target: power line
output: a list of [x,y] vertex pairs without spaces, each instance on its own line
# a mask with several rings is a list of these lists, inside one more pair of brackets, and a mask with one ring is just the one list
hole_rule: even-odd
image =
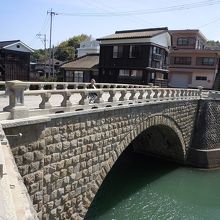
[[76,13],[66,13],[58,12],[57,14],[61,15],[70,16],[90,17],[101,17],[120,16],[141,15],[145,14],[149,14],[162,13],[167,12],[184,10],[197,8],[202,7],[210,6],[218,4],[220,4],[220,0],[205,0],[207,1],[202,1],[195,3],[184,4],[167,7],[150,9],[140,10],[128,11],[114,12],[96,13],[89,12],[87,13]]
[[220,21],[220,18],[218,18],[216,19],[202,25],[199,27],[197,28],[201,28],[213,23],[215,23],[219,21]]
[[[113,13],[117,10],[116,9],[110,6],[103,3],[104,2],[100,3],[97,3],[97,2],[93,0],[92,2],[87,0],[82,0],[88,4],[92,4],[96,7],[94,8],[98,8],[102,10],[104,9],[107,12]],[[133,17],[125,18],[128,19],[131,21],[136,23],[138,21],[136,20],[143,22],[146,26],[146,22],[153,26],[157,26],[153,24],[152,23],[141,18],[134,15]]]

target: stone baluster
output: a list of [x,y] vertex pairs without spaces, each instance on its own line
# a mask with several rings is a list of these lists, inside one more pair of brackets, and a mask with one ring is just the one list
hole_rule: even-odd
[[116,84],[113,84],[112,86],[111,84],[112,88],[116,88],[117,87]]
[[201,100],[202,97],[203,87],[201,86],[196,87],[198,88],[198,95]]
[[102,91],[104,90],[98,90],[100,91],[96,91],[97,96],[95,100],[95,103],[103,103],[104,101],[102,97],[104,92]]
[[70,86],[73,86],[73,89],[77,89],[77,85],[76,84],[74,84]]
[[127,91],[128,90],[125,89],[121,90],[121,95],[119,99],[119,101],[127,101],[127,96],[126,98]]
[[40,90],[44,90],[44,84],[40,83],[42,84],[38,84],[38,89]]
[[148,88],[150,89],[146,89],[146,99],[149,100],[151,99],[152,89]]
[[83,89],[86,89],[87,88],[87,84],[81,84],[80,87],[81,85]]
[[169,99],[170,91],[170,89],[169,88],[165,88],[164,97],[164,99]]
[[136,95],[136,91],[137,90],[133,89],[129,92],[131,92],[131,94],[129,98],[129,100],[133,100],[133,101],[137,100],[137,99],[135,95]]
[[186,89],[182,89],[182,99],[185,99],[186,93]]
[[192,94],[192,90],[188,90],[188,98],[191,98]]
[[63,88],[64,90],[68,90],[68,84],[66,82],[64,85],[63,83]]
[[89,91],[85,91],[87,90],[80,92],[81,98],[79,102],[79,105],[88,105],[89,104],[89,100],[88,97]]
[[144,99],[145,90],[143,89],[141,90],[139,90],[139,94],[138,99],[142,100],[143,99]]
[[72,103],[70,102],[71,92],[69,91],[64,91],[66,92],[62,93],[63,99],[61,103],[61,106],[64,107],[68,107],[72,106]]
[[104,84],[99,84],[99,88],[102,89],[104,86]]
[[181,89],[180,92],[180,99],[183,99],[184,97],[184,89]]
[[154,93],[152,97],[154,99],[152,100],[157,100],[158,99],[159,91],[159,90],[154,88],[153,90],[153,94]]
[[162,100],[164,99],[164,95],[166,94],[166,90],[162,88],[160,90],[159,99]]
[[54,90],[58,89],[57,88],[57,84],[53,83],[51,85],[51,89]]
[[108,102],[116,102],[117,101],[116,94],[116,90],[113,89],[109,91],[109,92],[110,98],[109,96]]
[[16,81],[9,81],[5,83],[6,87],[6,94],[10,95],[9,96],[9,105],[4,108],[3,111],[7,111],[11,113],[11,118],[14,119],[29,117],[29,112],[28,108],[24,106],[24,91],[29,85],[29,84],[24,82],[15,80]]
[[180,97],[180,89],[176,89],[176,98],[179,99]]
[[175,97],[175,91],[176,90],[172,89],[170,91],[170,96],[169,97],[170,99],[174,99]]
[[105,88],[110,88],[112,86],[109,84],[105,86],[107,87]]
[[51,93],[47,92],[43,93],[41,93],[41,96],[42,100],[40,104],[39,103],[39,108],[42,109],[48,109],[52,108],[52,106],[50,102],[49,102],[51,95]]

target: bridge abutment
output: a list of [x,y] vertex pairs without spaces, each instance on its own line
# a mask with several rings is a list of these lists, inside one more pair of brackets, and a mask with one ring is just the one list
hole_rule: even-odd
[[198,104],[198,108],[197,115],[194,128],[193,137],[192,143],[189,149],[188,158],[188,162],[192,165],[197,167],[208,168],[214,168],[220,166],[220,109],[220,100],[199,100]]

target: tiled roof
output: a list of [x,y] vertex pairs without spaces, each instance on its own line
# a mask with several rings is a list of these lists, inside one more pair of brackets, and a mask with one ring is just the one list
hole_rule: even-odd
[[164,28],[158,28],[144,29],[130,30],[120,31],[116,31],[115,34],[109,35],[102,38],[96,39],[99,40],[104,40],[121,39],[139,38],[150,38],[157,35],[162,33],[169,30],[168,29],[167,27],[162,27]]
[[67,70],[83,70],[96,69],[98,68],[99,60],[99,54],[87,54],[87,55],[80,57],[70,62],[63,64],[61,67]]
[[13,40],[11,41],[0,41],[0,48],[5,48],[3,47],[8,46],[15,43],[20,42],[20,40]]

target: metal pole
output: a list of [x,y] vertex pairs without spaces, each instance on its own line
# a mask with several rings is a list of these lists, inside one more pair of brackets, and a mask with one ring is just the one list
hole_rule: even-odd
[[53,80],[54,78],[54,46],[53,44],[52,57],[52,68]]
[[50,15],[50,32],[49,47],[49,73],[51,76],[51,65],[52,51],[51,45],[52,41],[52,27],[53,23],[52,18],[53,20],[53,15],[55,15],[55,12],[52,11],[52,8],[51,10],[46,13],[49,13]]

